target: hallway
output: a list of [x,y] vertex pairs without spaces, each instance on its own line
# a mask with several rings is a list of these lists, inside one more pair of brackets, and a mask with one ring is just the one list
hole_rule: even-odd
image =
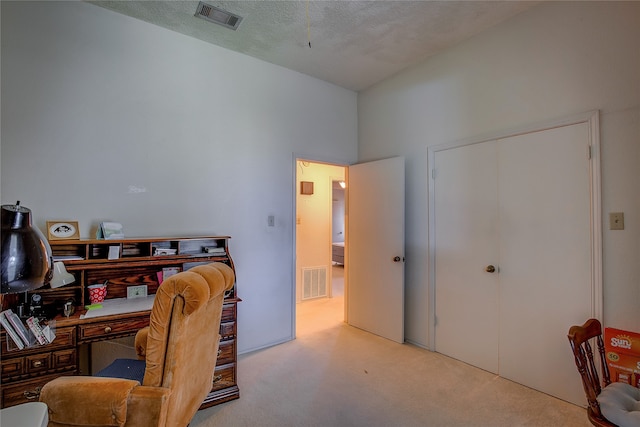
[[296,317],[296,336],[299,337],[336,326],[344,322],[344,266],[340,265],[332,265],[332,298],[327,297],[308,300],[299,303],[296,308],[297,312]]

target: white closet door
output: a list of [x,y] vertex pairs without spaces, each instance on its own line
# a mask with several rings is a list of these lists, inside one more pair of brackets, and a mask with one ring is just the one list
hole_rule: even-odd
[[[570,402],[582,405],[584,397],[566,336],[570,325],[579,324],[596,314],[597,301],[602,296],[597,292],[594,266],[598,240],[592,218],[597,216],[592,199],[594,194],[589,147],[593,130],[588,121],[527,132],[510,137],[434,152],[433,207],[435,300],[435,350]],[[485,269],[490,264],[497,270],[488,274]]]
[[590,193],[589,180],[588,136],[589,128],[586,122],[499,140],[499,236],[500,258],[500,375],[565,400],[582,404],[584,396],[566,336],[570,325],[581,324],[592,315]]
[[494,373],[498,373],[498,333],[499,329],[498,304],[498,274],[484,271],[488,265],[497,265],[498,260],[497,239],[497,155],[495,141],[436,152],[435,157],[435,221],[436,225],[435,240],[437,250],[435,260],[436,282],[436,305],[435,350],[439,352]]

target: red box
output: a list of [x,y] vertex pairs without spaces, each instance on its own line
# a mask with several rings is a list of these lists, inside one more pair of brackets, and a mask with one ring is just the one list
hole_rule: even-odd
[[640,388],[640,334],[634,332],[621,330],[613,328],[605,328],[605,353],[611,376],[612,382],[620,382],[627,383],[636,387]]

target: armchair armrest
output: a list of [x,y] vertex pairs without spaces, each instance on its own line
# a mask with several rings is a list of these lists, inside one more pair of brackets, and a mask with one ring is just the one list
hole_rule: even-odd
[[66,376],[54,379],[44,386],[40,395],[40,400],[48,405],[50,426],[72,425],[77,426],[151,426],[160,425],[165,422],[168,397],[172,391],[161,387],[148,387],[140,386],[138,381],[124,379],[82,376]]
[[146,354],[147,342],[149,331],[149,326],[143,328],[138,331],[135,337],[135,347],[138,359],[141,360],[146,360]]

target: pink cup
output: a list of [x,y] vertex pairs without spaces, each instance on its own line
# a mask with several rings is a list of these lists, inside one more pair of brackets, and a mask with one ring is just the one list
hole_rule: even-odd
[[103,284],[97,284],[88,286],[89,294],[89,299],[91,304],[98,304],[103,302],[106,296],[107,292],[107,286]]

